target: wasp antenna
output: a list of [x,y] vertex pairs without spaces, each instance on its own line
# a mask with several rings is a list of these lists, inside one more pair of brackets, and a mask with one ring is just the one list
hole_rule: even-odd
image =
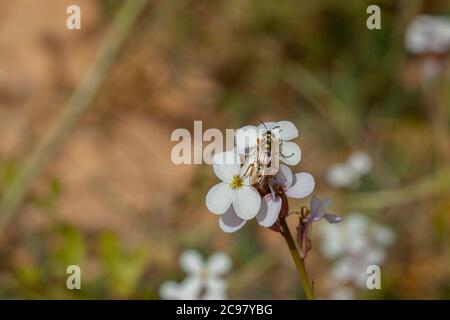
[[266,130],[267,132],[268,129],[264,122],[258,118],[258,119],[264,127]]

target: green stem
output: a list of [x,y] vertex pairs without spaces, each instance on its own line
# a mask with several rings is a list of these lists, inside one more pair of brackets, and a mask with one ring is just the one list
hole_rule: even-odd
[[304,260],[300,256],[296,245],[291,234],[285,218],[281,218],[279,219],[282,229],[282,234],[288,246],[289,250],[298,272],[305,294],[306,298],[309,300],[313,300],[315,299],[313,291],[311,287],[308,275],[305,267]]

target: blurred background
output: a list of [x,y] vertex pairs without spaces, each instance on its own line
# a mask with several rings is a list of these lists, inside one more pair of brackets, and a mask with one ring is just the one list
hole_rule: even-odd
[[[84,101],[67,102],[89,69],[96,64],[104,42],[111,25],[126,1],[101,0],[0,1],[0,193],[3,211],[0,215],[0,298],[160,299],[159,288],[166,280],[182,281],[184,274],[177,261],[185,249],[196,249],[206,257],[219,250],[230,255],[234,265],[226,278],[228,299],[298,299],[304,296],[283,237],[252,222],[235,234],[224,234],[218,227],[217,217],[207,211],[204,201],[206,193],[218,180],[208,165],[173,165],[169,156],[175,143],[169,139],[175,128],[193,129],[193,120],[203,120],[203,128],[235,128],[264,121],[291,120],[299,129],[302,160],[297,169],[312,173],[316,179],[316,195],[333,199],[331,211],[344,217],[354,213],[390,230],[382,264],[382,290],[367,290],[347,279],[337,281],[332,277],[335,261],[321,251],[322,233],[315,231],[307,265],[318,298],[334,298],[342,288],[347,290],[345,297],[360,299],[450,299],[450,55],[445,52],[409,53],[404,43],[409,23],[420,14],[450,17],[450,0],[422,1],[344,1],[198,0],[148,1],[127,33],[111,68],[102,71],[105,78],[80,119],[68,135],[64,135],[44,159],[14,211],[7,212],[4,200],[20,192],[15,183],[40,142],[59,120],[60,114]],[[357,182],[337,187],[329,178],[332,165],[344,163],[355,150],[362,150],[371,158],[371,168]],[[82,269],[82,291],[66,289],[66,268],[73,263]],[[71,3],[81,6],[82,30],[66,29],[66,9]],[[381,6],[381,30],[366,29],[367,8],[371,3]],[[309,202],[306,198],[291,205],[294,209]]]

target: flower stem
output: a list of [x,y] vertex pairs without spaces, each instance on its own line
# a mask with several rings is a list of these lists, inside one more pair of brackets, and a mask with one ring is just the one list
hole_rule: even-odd
[[282,234],[288,246],[291,255],[293,259],[303,287],[305,295],[308,300],[313,300],[315,299],[313,291],[311,287],[308,275],[305,267],[304,260],[300,256],[296,245],[293,239],[285,218],[286,217],[281,217],[279,220],[283,231]]

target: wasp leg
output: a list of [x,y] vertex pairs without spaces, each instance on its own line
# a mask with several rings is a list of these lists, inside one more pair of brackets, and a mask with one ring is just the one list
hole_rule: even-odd
[[254,164],[250,164],[245,171],[242,176],[242,178],[248,177],[247,176],[249,173],[250,170],[250,177],[253,174]]
[[[294,155],[296,154],[294,153],[293,153],[287,156],[280,150],[281,157],[282,156],[285,158],[289,158],[293,156]],[[281,139],[279,142],[280,149],[281,149],[282,141]]]
[[287,156],[282,153],[284,152],[280,152],[281,155],[285,158],[289,158],[293,156],[294,154],[295,156],[295,153],[291,153],[291,154]]

